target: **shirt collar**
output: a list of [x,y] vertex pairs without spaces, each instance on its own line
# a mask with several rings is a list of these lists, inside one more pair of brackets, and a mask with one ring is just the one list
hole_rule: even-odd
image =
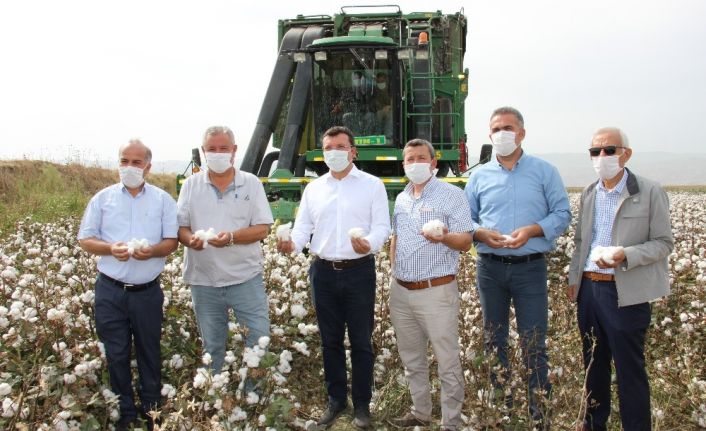
[[[520,148],[521,153],[520,156],[513,166],[513,170],[517,168],[521,163],[522,160],[525,156],[524,149]],[[505,169],[501,162],[498,160],[497,155],[494,160],[494,162],[497,167],[501,169]]]
[[598,180],[597,188],[602,191],[606,193],[615,193],[620,194],[625,186],[627,182],[628,174],[627,170],[623,167],[623,175],[621,179],[618,183],[613,190],[608,190],[604,185],[602,180]]
[[[234,168],[235,169],[235,173],[234,178],[230,183],[226,189],[228,189],[232,187],[238,187],[243,185],[245,181],[244,177],[240,174],[238,170]],[[213,185],[207,170],[205,170],[204,172],[203,170],[205,177],[205,182],[208,184]]]
[[346,176],[340,180],[337,179],[332,176],[330,171],[323,175],[323,177],[327,180],[333,180],[340,181],[344,180],[349,177],[353,177],[355,178],[359,177],[362,173],[356,166],[355,164],[352,164],[352,168]]
[[[422,190],[420,197],[424,197],[433,192],[440,183],[440,180],[433,174],[430,179],[426,184]],[[414,198],[413,191],[413,183],[409,180],[404,190],[410,197]]]
[[[134,197],[136,198],[142,195],[146,192],[147,186],[148,185],[145,180],[140,191]],[[130,193],[126,186],[122,183],[122,182],[118,184],[122,192],[126,193]]]

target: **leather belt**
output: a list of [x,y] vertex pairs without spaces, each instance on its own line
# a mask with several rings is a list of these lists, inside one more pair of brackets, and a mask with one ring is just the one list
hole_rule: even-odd
[[478,253],[479,256],[507,264],[516,264],[525,263],[543,258],[544,258],[544,253],[536,253],[525,255],[520,256],[510,255],[499,255],[487,253]]
[[363,264],[373,259],[373,255],[367,255],[360,258],[355,259],[343,260],[328,260],[318,257],[317,256],[317,260],[323,264],[335,270],[340,270],[349,269]]
[[142,284],[133,284],[125,283],[121,281],[114,279],[102,273],[99,273],[98,278],[105,282],[114,286],[130,292],[142,291],[155,286],[159,286],[160,282],[160,276],[158,276],[153,280],[149,282]]
[[405,281],[397,279],[397,283],[402,286],[410,290],[418,290],[450,283],[455,279],[455,275],[451,274],[453,275],[448,275],[431,279],[413,282]]
[[584,271],[583,274],[583,278],[591,280],[595,282],[608,282],[615,281],[614,274],[598,273],[599,272]]

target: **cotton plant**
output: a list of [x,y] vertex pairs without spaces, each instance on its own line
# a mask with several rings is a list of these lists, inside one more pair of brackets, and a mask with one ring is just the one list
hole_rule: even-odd
[[[84,253],[75,241],[79,219],[67,219],[51,223],[19,222],[14,232],[0,238],[0,343],[7,348],[0,358],[0,404],[0,428],[53,429],[96,423],[93,429],[109,428],[119,417],[115,395],[105,397],[108,386],[104,349],[95,337],[93,312],[96,259]],[[182,253],[170,255],[162,275],[165,296],[162,347],[162,429],[306,429],[306,422],[319,416],[324,404],[321,348],[307,274],[313,257],[302,253],[282,255],[276,251],[276,229],[263,241],[264,277],[269,299],[271,326],[270,339],[264,347],[257,342],[259,362],[255,368],[246,366],[243,341],[247,329],[238,324],[230,327],[224,370],[210,371],[203,361],[201,344],[192,308],[190,287],[181,280]],[[653,394],[653,419],[661,429],[697,428],[706,422],[706,370],[702,352],[706,336],[706,279],[706,225],[706,195],[669,192],[675,248],[669,259],[669,275],[675,295],[652,303],[654,324],[646,341],[651,360],[647,363]],[[509,353],[514,371],[506,382],[516,401],[512,409],[502,407],[495,392],[493,404],[480,401],[491,396],[490,373],[502,371],[483,350],[482,314],[475,285],[475,257],[463,252],[459,265],[459,336],[466,391],[464,404],[465,426],[471,430],[497,424],[515,429],[527,429],[524,387],[518,331],[512,326]],[[556,252],[549,254],[548,284],[550,316],[548,342],[552,396],[553,423],[559,428],[572,429],[580,402],[583,368],[574,305],[565,298],[568,260],[573,250],[574,226],[556,240]],[[406,408],[393,400],[406,386],[389,315],[390,252],[385,248],[376,254],[375,359],[373,414],[382,421]],[[245,390],[248,377],[262,382],[255,391]],[[578,212],[578,194],[570,194],[572,212]],[[258,396],[257,402],[247,404],[250,391]],[[37,401],[29,414],[29,399]],[[434,383],[431,391],[439,392],[438,383]]]

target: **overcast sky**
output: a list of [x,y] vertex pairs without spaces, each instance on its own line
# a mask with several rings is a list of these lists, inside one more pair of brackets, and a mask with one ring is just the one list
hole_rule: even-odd
[[[335,14],[341,5],[326,1],[161,1],[36,0],[0,2],[0,158],[36,158],[59,161],[68,158],[80,161],[117,158],[117,147],[132,137],[141,137],[153,150],[155,159],[189,159],[191,147],[198,146],[206,126],[225,124],[234,129],[242,155],[251,135],[277,55],[277,20],[303,14]],[[701,129],[706,117],[706,0],[605,0],[575,1],[559,0],[453,1],[400,1],[403,12],[437,10],[452,14],[465,7],[469,32],[465,64],[470,70],[466,125],[472,152],[486,141],[489,112],[500,105],[515,105],[525,116],[527,135],[523,148],[532,153],[584,152],[593,130],[610,124],[623,127],[636,151],[668,151],[684,153],[706,153],[706,146]],[[366,0],[366,4],[391,2]]]

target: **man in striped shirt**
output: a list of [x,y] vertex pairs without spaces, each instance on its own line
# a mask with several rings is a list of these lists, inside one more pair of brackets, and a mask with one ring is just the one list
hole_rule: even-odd
[[[401,418],[392,420],[393,425],[402,427],[427,426],[431,421],[432,408],[427,357],[428,344],[430,340],[437,361],[441,388],[442,429],[454,430],[461,426],[461,409],[464,397],[464,380],[459,355],[458,329],[459,295],[456,277],[460,251],[468,251],[472,241],[472,221],[468,202],[462,190],[431,175],[436,163],[434,148],[429,142],[416,138],[407,143],[403,151],[405,172],[410,181],[404,191],[397,196],[393,217],[393,236],[390,248],[393,265],[393,276],[390,288],[390,307],[391,319],[395,329],[399,354],[404,364],[413,404],[411,411]],[[427,222],[436,222],[441,232],[430,231]]]

